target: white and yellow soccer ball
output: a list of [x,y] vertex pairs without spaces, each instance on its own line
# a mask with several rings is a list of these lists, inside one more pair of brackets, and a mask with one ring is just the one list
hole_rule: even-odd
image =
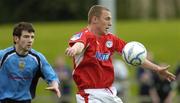
[[127,43],[123,49],[122,52],[122,56],[125,62],[126,62],[131,65],[135,66],[139,66],[139,65],[143,64],[147,56],[147,51],[144,45],[139,42],[135,41],[133,41],[128,43]]

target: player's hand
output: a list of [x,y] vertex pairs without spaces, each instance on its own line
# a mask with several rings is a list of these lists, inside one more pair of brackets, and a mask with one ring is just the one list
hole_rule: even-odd
[[158,74],[166,79],[170,82],[170,81],[174,81],[176,77],[176,76],[168,71],[168,68],[171,66],[167,65],[169,66],[160,66],[157,72],[158,72]]
[[72,56],[72,57],[76,55],[76,49],[72,47],[68,47],[65,52],[66,55],[68,56]]
[[61,93],[59,89],[58,83],[55,81],[53,81],[49,87],[48,87],[44,89],[49,90],[55,92],[59,99],[61,97]]

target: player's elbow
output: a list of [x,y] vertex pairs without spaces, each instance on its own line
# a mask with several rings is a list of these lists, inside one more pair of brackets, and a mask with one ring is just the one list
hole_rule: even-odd
[[84,48],[84,44],[80,42],[76,43],[76,54],[80,54],[83,50]]

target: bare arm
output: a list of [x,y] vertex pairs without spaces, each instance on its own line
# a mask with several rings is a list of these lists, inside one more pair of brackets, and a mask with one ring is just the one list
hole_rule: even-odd
[[75,43],[72,47],[68,47],[65,52],[66,55],[69,56],[74,56],[82,52],[84,48],[84,44],[80,42]]
[[46,90],[50,90],[56,93],[56,95],[60,98],[61,97],[61,93],[59,89],[59,86],[57,81],[53,81],[49,86],[49,87],[46,88]]
[[169,68],[169,64],[168,66],[160,66],[153,63],[146,59],[145,61],[141,66],[145,68],[151,69],[152,70],[159,74],[159,75],[163,77],[169,81],[171,81],[175,80],[175,75],[171,73],[167,70]]
[[151,69],[152,71],[159,72],[160,66],[157,65],[146,59],[145,61],[141,66],[145,68]]

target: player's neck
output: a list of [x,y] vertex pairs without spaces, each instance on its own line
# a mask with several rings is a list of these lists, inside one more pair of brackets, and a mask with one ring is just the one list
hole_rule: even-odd
[[101,32],[100,34],[99,30],[97,30],[97,28],[95,26],[89,25],[87,27],[89,31],[93,33],[97,36],[101,36]]
[[15,51],[20,55],[27,55],[28,53],[28,51],[26,51],[17,45],[15,45]]

